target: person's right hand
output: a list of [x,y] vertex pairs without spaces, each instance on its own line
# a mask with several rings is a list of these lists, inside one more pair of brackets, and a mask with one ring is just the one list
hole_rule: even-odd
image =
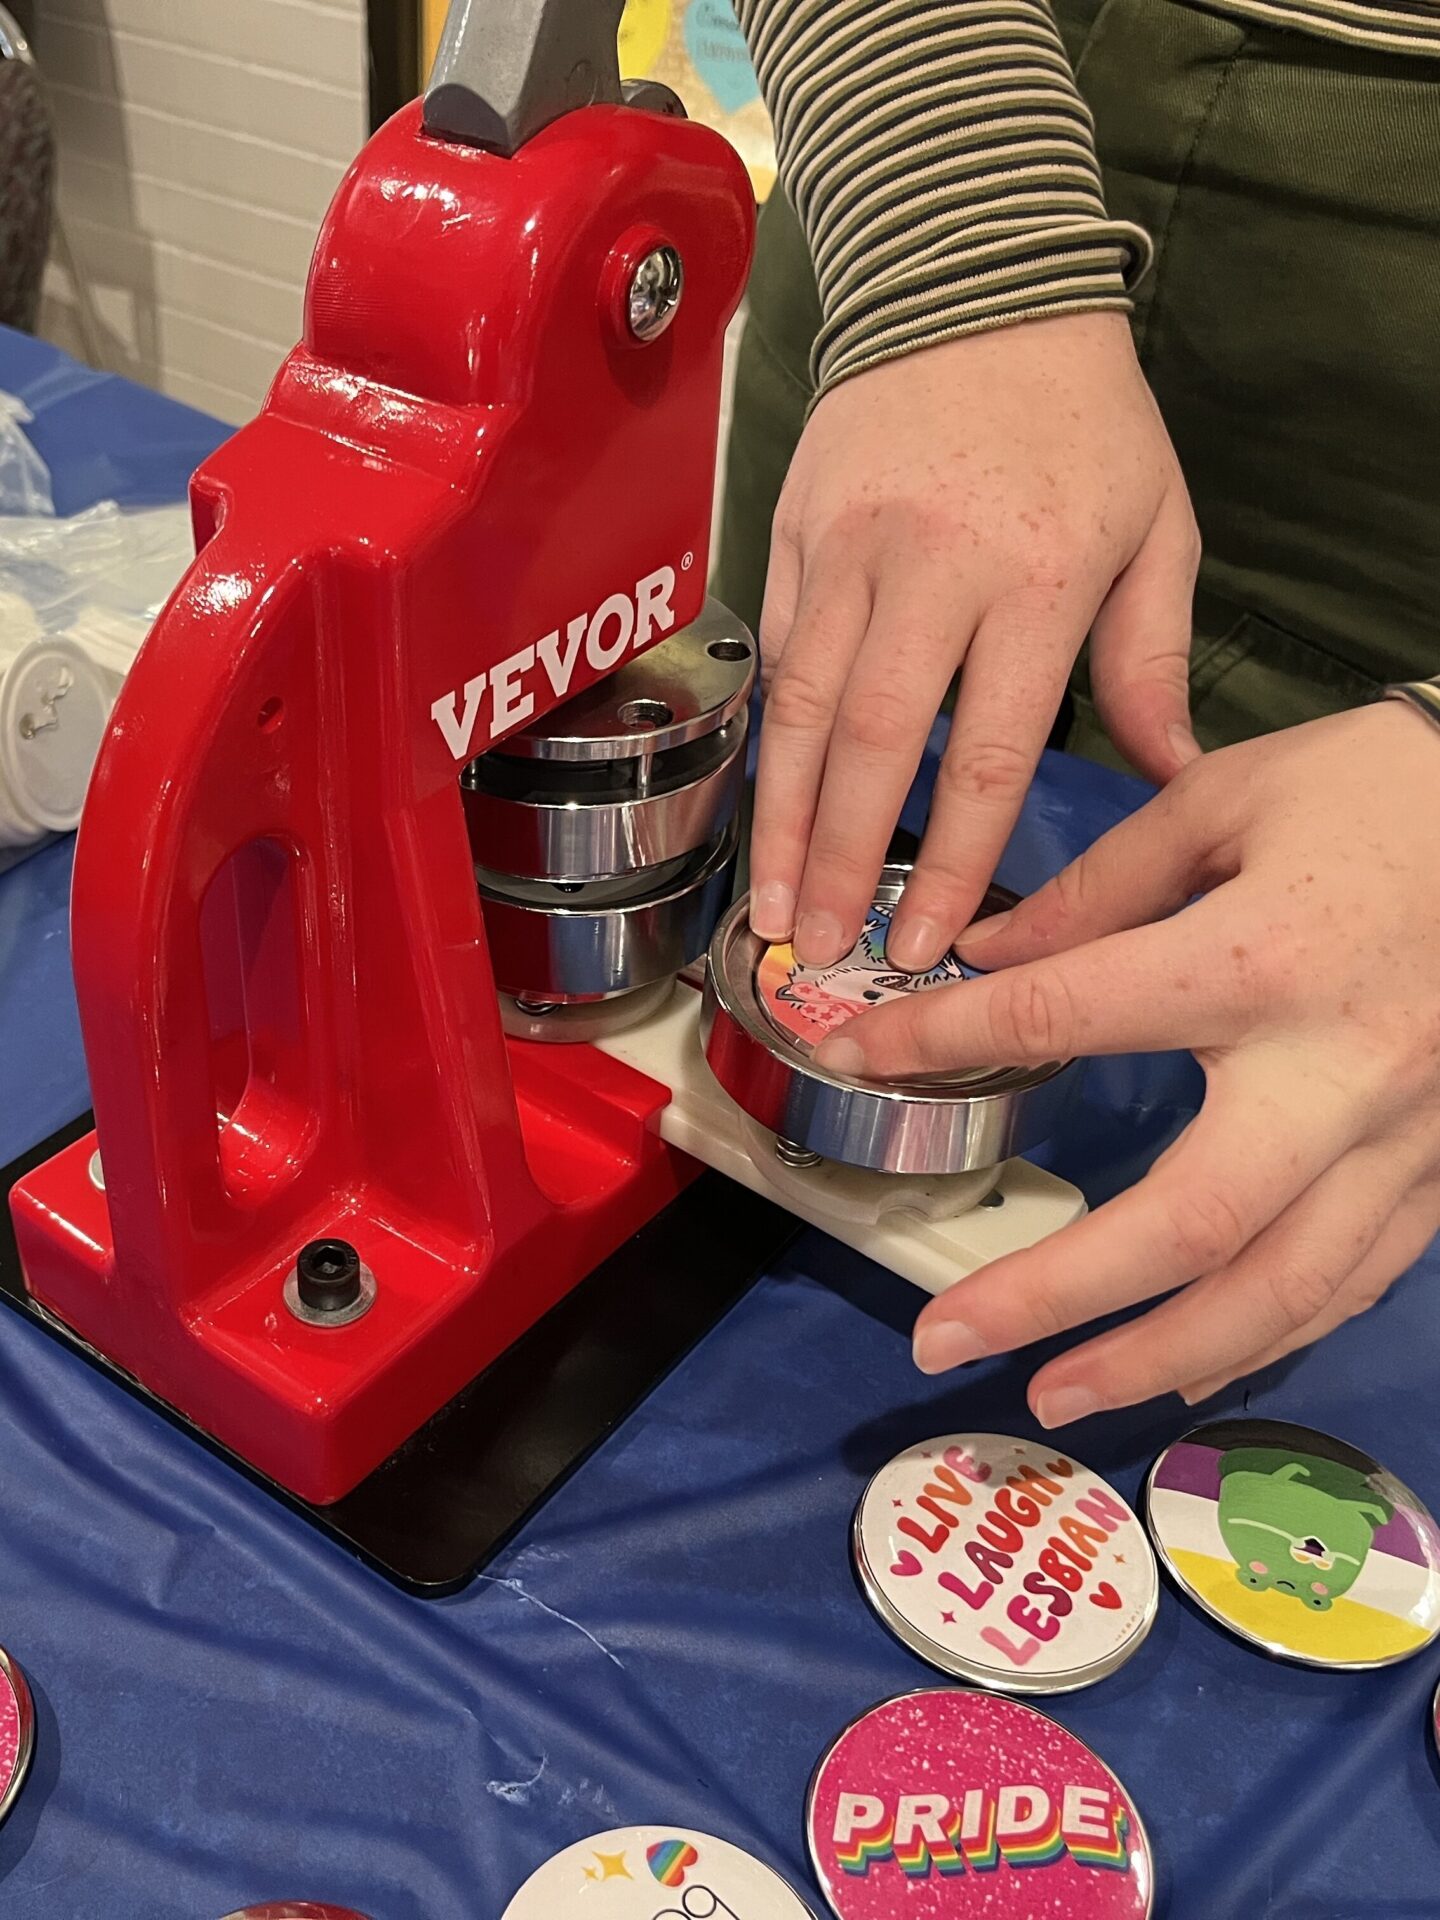
[[1188,717],[1187,668],[1198,535],[1178,465],[1119,313],[1035,320],[937,345],[857,374],[822,399],[802,434],[777,511],[761,634],[767,689],[751,852],[751,926],[765,940],[793,939],[797,958],[813,967],[833,964],[857,940],[894,827],[951,677],[963,665],[960,694],[924,844],[886,947],[894,965],[917,972],[935,963],[974,914],[1011,830],[1087,631],[1092,632],[1092,677],[1100,713],[1118,747],[1144,772],[1162,783],[1196,752]]

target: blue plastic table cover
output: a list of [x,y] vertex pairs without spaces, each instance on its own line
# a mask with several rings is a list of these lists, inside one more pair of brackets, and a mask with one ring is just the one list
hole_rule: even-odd
[[[211,1920],[246,1901],[298,1895],[349,1904],[376,1920],[496,1920],[527,1873],[560,1846],[617,1823],[664,1822],[712,1831],[753,1849],[822,1907],[804,1861],[801,1811],[810,1770],[829,1738],[866,1705],[936,1678],[871,1616],[849,1570],[848,1522],[868,1473],[905,1444],[948,1429],[1035,1432],[1022,1395],[1035,1351],[929,1381],[912,1370],[907,1336],[918,1298],[903,1282],[809,1230],[532,1519],[474,1587],[439,1603],[400,1594],[18,1317],[0,1312],[0,1639],[29,1672],[39,1707],[35,1771],[0,1837],[0,1914],[63,1920]],[[1274,1664],[1218,1631],[1167,1588],[1150,1640],[1116,1676],[1049,1709],[1109,1761],[1138,1801],[1158,1860],[1157,1913],[1178,1920],[1382,1920],[1440,1916],[1440,1779],[1426,1726],[1440,1650],[1376,1674],[1328,1674]],[[1435,1251],[1371,1315],[1218,1403],[1323,1426],[1376,1453],[1433,1504],[1440,1503]],[[86,1104],[64,938],[67,844],[0,877],[0,1161],[22,1150]],[[0,383],[30,400],[63,507],[102,494],[171,498],[221,430],[195,414],[80,370],[35,343],[0,334]],[[1103,1062],[1051,1162],[1100,1200],[1136,1174],[1195,1107],[1199,1078],[1188,1060]],[[1144,796],[1135,783],[1048,755],[1001,875],[1031,886]],[[1064,1443],[1135,1498],[1146,1466],[1190,1418],[1175,1400],[1086,1422]]]

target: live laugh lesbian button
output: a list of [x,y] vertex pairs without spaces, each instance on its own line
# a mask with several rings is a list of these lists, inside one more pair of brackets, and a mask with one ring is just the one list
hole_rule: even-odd
[[516,1893],[501,1920],[626,1920],[813,1920],[812,1913],[776,1873],[735,1846],[710,1836],[670,1826],[619,1828],[572,1845],[545,1862]]
[[812,1781],[807,1806],[807,1837],[818,1880],[838,1920],[967,1920],[1031,1920],[1054,1914],[1068,1920],[1146,1920],[1152,1910],[1153,1864],[1141,1822],[1121,1784],[1090,1749],[1057,1724],[1024,1703],[964,1689],[936,1689],[900,1696],[876,1707],[846,1729],[821,1760]]
[[1038,1443],[993,1434],[958,1434],[923,1442],[892,1459],[869,1483],[857,1509],[852,1541],[862,1586],[879,1616],[910,1649],[941,1671],[1005,1692],[1056,1693],[1082,1688],[1113,1673],[1143,1642],[1158,1605],[1158,1574],[1149,1542],[1134,1512],[1107,1483],[1069,1456]]

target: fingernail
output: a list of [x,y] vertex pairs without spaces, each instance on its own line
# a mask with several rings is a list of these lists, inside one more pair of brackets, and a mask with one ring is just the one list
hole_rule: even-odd
[[1202,749],[1189,728],[1181,723],[1176,722],[1167,729],[1167,739],[1175,756],[1183,764],[1188,762],[1201,755]]
[[863,1074],[865,1063],[863,1051],[857,1042],[841,1035],[828,1037],[819,1044],[814,1055],[815,1063],[824,1070],[840,1077],[854,1078]]
[[962,932],[955,944],[958,951],[965,951],[992,938],[996,934],[1004,930],[1013,917],[1013,910],[1008,910],[975,923]]
[[913,1357],[915,1365],[921,1372],[931,1375],[938,1374],[985,1356],[990,1350],[988,1345],[972,1327],[959,1320],[945,1320],[917,1327],[913,1342]]
[[827,912],[807,912],[801,916],[795,931],[793,944],[796,958],[803,964],[813,967],[830,967],[846,953],[847,945],[843,929],[837,917]]
[[944,938],[936,924],[927,917],[914,920],[906,920],[886,941],[885,958],[904,972],[921,972],[934,965],[944,950]]
[[1192,1407],[1220,1393],[1224,1387],[1230,1384],[1229,1380],[1212,1380],[1201,1382],[1180,1390],[1180,1396],[1187,1406]]
[[1085,1387],[1062,1387],[1042,1394],[1036,1402],[1035,1417],[1043,1428],[1050,1429],[1071,1424],[1099,1411],[1102,1403],[1098,1395]]
[[750,923],[752,930],[759,938],[775,943],[788,939],[794,928],[796,900],[793,890],[781,882],[768,882],[753,894],[750,907]]

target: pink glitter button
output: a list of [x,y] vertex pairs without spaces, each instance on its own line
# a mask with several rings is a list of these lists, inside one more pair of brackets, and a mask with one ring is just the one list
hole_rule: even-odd
[[19,1666],[0,1648],[0,1821],[8,1815],[25,1782],[33,1753],[34,1737],[34,1711],[29,1687]]
[[807,1806],[808,1845],[819,1883],[838,1920],[948,1920],[983,1914],[987,1920],[1033,1920],[1042,1912],[1076,1920],[1148,1920],[1153,1902],[1153,1867],[1148,1842],[1134,1806],[1117,1779],[1088,1747],[1037,1710],[1010,1699],[959,1688],[910,1693],[880,1704],[846,1729],[825,1754],[812,1780]]
[[282,1901],[247,1907],[225,1916],[225,1920],[367,1920],[365,1916],[351,1909],[309,1902]]

